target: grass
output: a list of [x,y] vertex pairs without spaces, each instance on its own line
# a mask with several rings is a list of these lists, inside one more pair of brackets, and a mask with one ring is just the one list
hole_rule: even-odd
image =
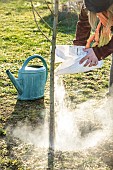
[[[29,56],[38,53],[46,59],[48,66],[48,72],[50,69],[50,48],[51,44],[46,40],[37,28],[34,20],[31,8],[30,1],[25,0],[2,0],[0,3],[0,33],[1,31],[0,40],[0,68],[1,72],[0,79],[0,112],[0,141],[1,139],[0,148],[0,156],[1,170],[25,170],[24,164],[21,160],[21,154],[20,159],[11,151],[13,146],[17,145],[16,143],[7,132],[7,126],[11,126],[15,127],[18,121],[23,121],[29,120],[33,126],[42,123],[44,119],[44,115],[40,113],[45,110],[45,108],[49,110],[49,78],[46,85],[46,86],[44,99],[32,102],[21,102],[17,101],[17,92],[12,84],[8,78],[6,74],[6,70],[10,69],[14,76],[18,78],[18,71],[21,67],[25,59]],[[63,80],[65,85],[67,96],[71,99],[73,107],[76,107],[77,104],[92,98],[99,99],[103,97],[108,88],[109,74],[111,60],[109,56],[105,61],[103,68],[98,70],[92,71],[87,73],[68,75],[63,76]],[[70,22],[67,22],[67,16],[63,13],[59,13],[59,23],[57,39],[57,44],[72,44],[75,34],[75,28],[77,20],[77,14],[70,14],[68,15]],[[52,26],[52,17],[50,13],[45,4],[41,1],[35,2],[42,17]],[[85,167],[88,168],[88,164],[92,166],[91,168],[95,167],[95,162],[97,161],[99,167],[99,161],[95,157],[91,158],[87,158],[86,162],[83,162],[82,155],[78,161],[78,169]],[[40,26],[43,31],[47,35],[51,38],[52,34],[50,30],[45,25],[42,21],[39,21]],[[69,153],[70,155],[70,162],[64,165],[64,169],[69,169],[69,166],[71,166],[71,162],[76,160],[71,159],[73,154]],[[63,152],[60,158],[68,162],[68,158],[66,156]],[[107,170],[106,165],[100,162],[100,163],[100,169]],[[56,155],[56,164],[58,163],[58,159]],[[57,167],[61,168],[62,163]],[[25,169],[30,170],[29,166]],[[23,152],[26,153],[25,149]],[[99,168],[98,166],[95,170]],[[40,19],[37,17],[38,20]]]

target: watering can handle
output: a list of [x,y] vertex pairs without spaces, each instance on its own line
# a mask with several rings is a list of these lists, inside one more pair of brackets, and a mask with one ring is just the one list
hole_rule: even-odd
[[28,58],[26,60],[23,64],[22,69],[24,70],[26,66],[29,62],[31,60],[35,58],[37,58],[41,59],[42,62],[46,69],[46,79],[47,81],[48,72],[47,65],[45,59],[41,56],[37,54],[36,54],[32,56],[31,56]]

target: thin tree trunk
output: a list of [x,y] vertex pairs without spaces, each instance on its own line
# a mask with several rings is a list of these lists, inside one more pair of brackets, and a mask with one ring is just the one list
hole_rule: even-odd
[[54,170],[54,152],[55,136],[55,117],[54,102],[54,70],[55,56],[56,40],[57,31],[58,17],[58,8],[59,0],[55,0],[54,9],[54,15],[53,30],[52,42],[51,57],[50,75],[50,113],[49,128],[49,146],[48,161],[48,169],[50,170]]
[[56,40],[57,31],[58,17],[58,8],[59,0],[55,0],[54,9],[54,15],[53,30],[52,43],[51,56],[51,60],[50,75],[50,122],[49,131],[50,129],[49,136],[49,148],[53,149],[54,151],[54,147],[55,131],[55,117],[54,102],[54,70],[55,56]]

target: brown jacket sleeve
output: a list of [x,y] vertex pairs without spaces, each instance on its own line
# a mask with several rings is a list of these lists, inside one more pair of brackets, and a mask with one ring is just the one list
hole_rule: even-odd
[[83,4],[81,11],[81,13],[79,15],[79,19],[77,23],[76,33],[76,37],[74,41],[73,42],[74,45],[83,46],[85,46],[88,38],[89,38],[91,29],[91,27],[88,20],[88,17],[86,8],[85,8]]
[[93,48],[93,49],[99,61],[100,60],[101,60],[105,58],[111,54],[112,52],[113,54],[113,35],[112,37],[108,44],[101,47],[96,47],[98,46],[94,47]]

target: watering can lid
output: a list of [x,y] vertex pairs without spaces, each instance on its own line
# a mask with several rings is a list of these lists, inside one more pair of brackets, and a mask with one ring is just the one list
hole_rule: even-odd
[[23,70],[22,68],[18,71],[22,73],[28,72],[26,73],[34,73],[41,72],[47,69],[43,66],[37,67],[39,66],[35,67],[37,66],[32,67],[34,66],[26,66]]

